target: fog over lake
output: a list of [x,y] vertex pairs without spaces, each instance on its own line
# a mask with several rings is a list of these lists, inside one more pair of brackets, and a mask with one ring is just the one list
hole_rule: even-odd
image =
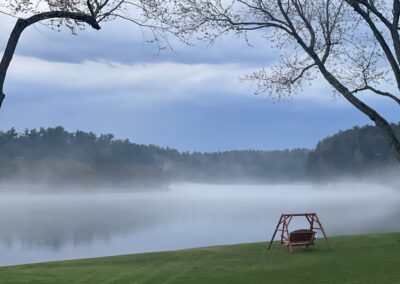
[[[329,236],[336,235],[396,231],[400,230],[400,189],[395,185],[388,186],[366,183],[337,183],[325,185],[298,184],[282,185],[223,185],[177,184],[158,191],[123,193],[119,192],[50,194],[46,193],[9,193],[5,191],[0,194],[0,265],[7,265],[54,260],[81,258],[187,248],[215,245],[269,241],[281,213],[304,212],[316,212]],[[306,224],[302,219],[292,222],[291,230],[302,227]]]

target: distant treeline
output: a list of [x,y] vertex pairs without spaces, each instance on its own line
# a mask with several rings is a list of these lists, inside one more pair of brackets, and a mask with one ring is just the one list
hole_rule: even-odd
[[[112,134],[100,135],[79,131],[71,133],[60,127],[35,130],[27,130],[23,133],[17,133],[14,128],[0,134],[0,182],[67,184],[85,185],[121,185],[156,186],[173,182],[208,182],[212,183],[265,182],[291,182],[312,179],[325,179],[340,176],[357,176],[378,170],[383,170],[399,166],[392,153],[385,136],[380,129],[372,126],[364,126],[342,131],[319,142],[314,150],[300,149],[276,151],[231,151],[211,153],[189,152],[180,152],[174,149],[160,147],[152,145],[141,145],[133,143],[128,140],[115,139]],[[400,123],[394,126],[398,134],[400,133]]]
[[152,145],[139,145],[126,140],[115,139],[112,134],[100,135],[78,131],[72,133],[68,132],[62,127],[34,130],[27,130],[23,133],[17,133],[15,129],[0,133],[0,181],[5,182],[36,183],[75,184],[156,185],[172,182],[274,182],[298,180],[304,176],[304,166],[307,158],[308,150],[300,149],[280,151],[234,151],[213,153],[183,152],[168,148],[163,148]]
[[[389,144],[384,132],[381,129],[374,126],[366,126],[362,127],[355,127],[345,131],[341,131],[334,135],[326,138],[319,142],[314,150],[310,152],[305,166],[307,176],[314,179],[317,178],[321,179],[330,178],[338,176],[364,176],[371,173],[384,172],[388,170],[396,169],[400,170],[399,163],[395,158],[394,154],[390,148]],[[398,137],[400,137],[400,123],[392,125],[394,128]]]

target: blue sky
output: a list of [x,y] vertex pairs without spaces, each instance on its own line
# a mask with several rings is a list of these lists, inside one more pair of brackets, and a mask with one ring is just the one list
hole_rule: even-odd
[[[61,125],[72,131],[79,129],[99,133],[112,133],[119,138],[128,138],[133,142],[166,146],[186,151],[217,151],[237,149],[252,149],[269,150],[301,147],[312,148],[321,139],[342,129],[369,123],[368,119],[342,99],[334,97],[329,87],[320,79],[289,100],[277,101],[267,97],[254,95],[254,86],[247,82],[240,82],[239,77],[262,68],[271,68],[279,58],[276,50],[270,49],[266,40],[254,39],[250,48],[243,40],[233,36],[222,38],[212,46],[199,43],[194,46],[186,46],[172,40],[175,52],[163,51],[159,53],[157,47],[144,41],[141,31],[131,24],[117,21],[104,24],[101,31],[86,30],[73,37],[67,32],[55,32],[42,25],[31,27],[23,34],[5,86],[7,97],[0,112],[0,129],[5,130],[14,127],[21,131],[26,128],[47,127]],[[388,100],[367,100],[381,111],[392,121],[399,121],[397,106]],[[0,54],[3,49],[14,20],[0,14],[0,24],[2,31],[0,38]]]

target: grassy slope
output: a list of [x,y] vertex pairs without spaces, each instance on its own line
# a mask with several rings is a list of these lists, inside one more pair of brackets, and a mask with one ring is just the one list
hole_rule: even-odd
[[274,284],[283,283],[358,283],[362,284],[375,283],[383,284],[388,283],[400,283],[400,232],[389,234],[376,234],[361,236],[342,237],[330,238],[334,248],[330,252],[322,242],[318,241],[317,245],[307,250],[298,248],[295,254],[289,255],[284,248],[275,243],[271,251],[266,250],[266,244],[262,243],[215,247],[168,252],[131,255],[91,259],[9,267],[0,268],[0,283],[208,283],[270,283]]

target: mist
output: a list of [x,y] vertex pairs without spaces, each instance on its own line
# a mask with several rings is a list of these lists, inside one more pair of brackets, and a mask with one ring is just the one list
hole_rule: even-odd
[[[329,236],[394,231],[400,230],[400,187],[395,183],[347,182],[320,184],[305,183],[268,185],[236,185],[172,184],[167,188],[152,191],[114,192],[112,188],[107,192],[87,193],[87,189],[82,189],[82,193],[29,193],[28,189],[15,192],[5,190],[0,195],[0,265],[7,265],[55,260],[81,258],[121,254],[179,249],[226,244],[269,241],[281,213],[316,212]],[[290,230],[305,227],[306,221],[293,219]]]

